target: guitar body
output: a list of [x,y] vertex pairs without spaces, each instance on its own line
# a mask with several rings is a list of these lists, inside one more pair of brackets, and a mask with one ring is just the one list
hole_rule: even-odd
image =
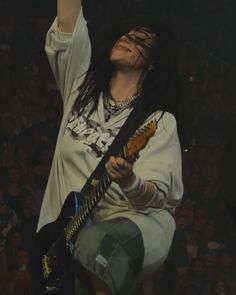
[[[59,295],[70,294],[74,293],[68,292],[68,288],[72,288],[73,284],[70,280],[73,280],[72,271],[72,256],[69,248],[66,242],[63,229],[66,227],[70,220],[74,217],[79,194],[77,193],[71,192],[66,199],[59,216],[57,220],[43,227],[36,235],[34,239],[31,260],[32,290],[34,295],[55,294]],[[52,269],[52,273],[49,276],[45,278],[42,260],[45,253],[49,256]]]

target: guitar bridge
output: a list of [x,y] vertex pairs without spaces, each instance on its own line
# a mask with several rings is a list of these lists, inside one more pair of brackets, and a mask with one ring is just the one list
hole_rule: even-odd
[[43,273],[43,274],[45,278],[50,277],[48,276],[52,273],[52,269],[50,259],[47,255],[43,255],[42,259]]

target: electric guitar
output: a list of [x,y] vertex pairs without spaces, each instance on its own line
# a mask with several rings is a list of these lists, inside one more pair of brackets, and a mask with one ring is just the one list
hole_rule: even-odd
[[[93,186],[90,192],[83,196],[78,192],[71,192],[67,197],[58,218],[53,222],[46,225],[37,233],[34,239],[34,244],[31,259],[31,272],[33,285],[32,292],[34,295],[59,294],[66,294],[60,292],[68,274],[72,270],[73,260],[72,254],[73,250],[73,245],[78,235],[80,230],[87,222],[90,214],[110,185],[112,180],[108,174],[104,172],[99,180],[94,181]],[[132,163],[137,159],[139,151],[143,149],[149,140],[155,134],[157,127],[157,121],[151,121],[137,132],[120,151],[119,155]],[[70,295],[68,291],[65,293]]]

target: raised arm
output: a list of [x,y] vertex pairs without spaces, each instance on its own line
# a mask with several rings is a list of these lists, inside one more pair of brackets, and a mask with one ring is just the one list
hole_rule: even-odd
[[87,23],[83,15],[82,10],[81,0],[57,0],[58,8],[58,14],[47,34],[45,47],[51,68],[64,102],[67,103],[71,97],[72,92],[78,89],[89,67],[91,55],[91,49],[90,40],[88,32]]
[[60,31],[67,33],[72,33],[74,29],[76,22],[76,20],[80,11],[81,7],[81,0],[57,0],[57,8],[58,24]]

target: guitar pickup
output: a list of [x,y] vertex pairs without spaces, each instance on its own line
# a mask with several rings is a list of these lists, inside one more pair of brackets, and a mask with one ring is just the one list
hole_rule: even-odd
[[42,260],[43,274],[45,278],[48,278],[51,273],[52,273],[52,269],[50,259],[47,255],[43,255]]

